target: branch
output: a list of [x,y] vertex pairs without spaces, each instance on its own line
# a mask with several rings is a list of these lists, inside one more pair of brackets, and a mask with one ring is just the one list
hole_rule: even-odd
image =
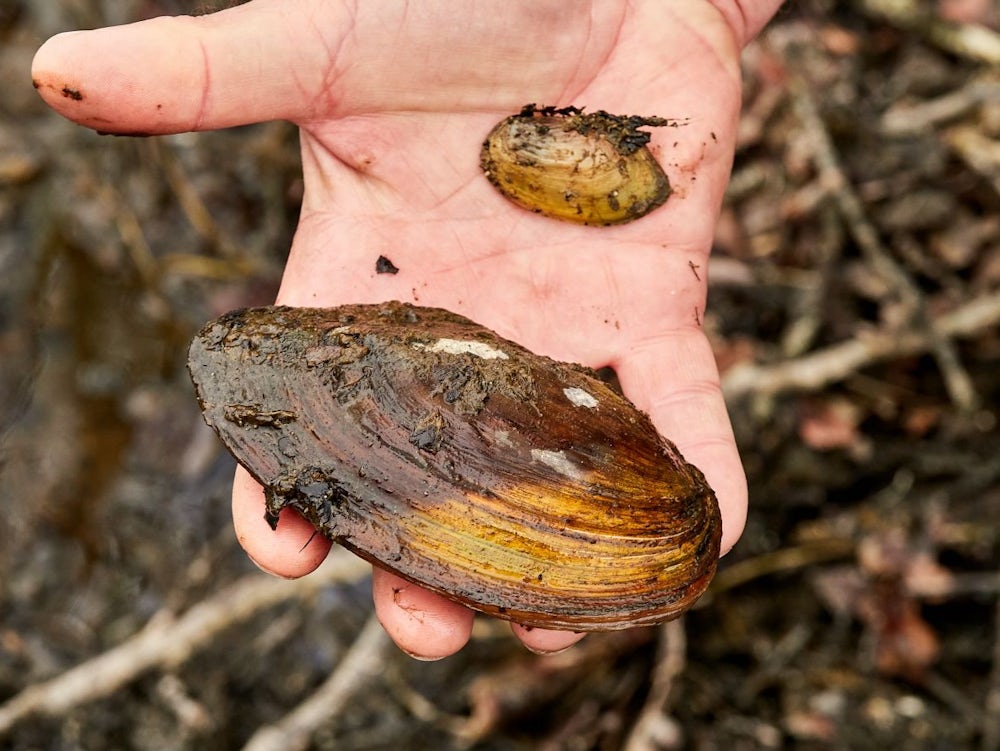
[[971,60],[992,65],[1000,64],[1000,34],[984,26],[971,24],[962,24],[944,20],[936,16],[931,4],[913,0],[861,0],[860,7],[869,14],[881,18],[899,27],[922,34],[927,40],[946,51]]
[[685,668],[687,643],[684,625],[681,620],[667,621],[660,626],[656,665],[653,674],[648,698],[624,746],[625,751],[654,751],[661,748],[676,747],[675,728],[670,716],[670,697],[675,683]]
[[946,388],[954,404],[964,411],[970,411],[978,401],[971,378],[963,366],[952,343],[937,328],[928,311],[925,297],[919,287],[882,244],[877,230],[867,217],[861,201],[853,189],[842,167],[832,140],[820,115],[809,87],[801,77],[792,76],[790,83],[793,107],[813,150],[813,160],[820,174],[821,181],[827,186],[850,232],[870,267],[890,285],[909,309],[913,325],[923,330],[929,343],[928,347],[941,370]]
[[[878,332],[862,334],[855,338],[802,357],[770,365],[743,364],[734,367],[723,376],[723,390],[727,399],[734,400],[747,395],[773,395],[787,390],[815,391],[849,376],[877,362],[927,352],[935,345],[928,328],[919,331],[903,332]],[[1000,291],[983,295],[960,307],[933,318],[933,328],[938,335],[952,337],[970,336],[1000,324]]]
[[367,684],[381,672],[381,660],[390,642],[376,617],[372,615],[333,673],[313,694],[277,723],[259,728],[244,747],[244,751],[302,751],[308,748],[314,732],[342,712],[353,693]]
[[311,575],[293,582],[254,574],[243,578],[207,599],[195,605],[179,618],[167,611],[161,611],[151,619],[143,629],[124,642],[48,680],[29,686],[0,706],[0,735],[10,730],[16,723],[34,714],[60,715],[77,706],[109,695],[152,668],[172,669],[186,661],[199,650],[209,645],[217,634],[284,600],[307,597],[325,586],[358,580],[369,572],[369,565],[345,552],[341,555],[331,555],[326,564]]

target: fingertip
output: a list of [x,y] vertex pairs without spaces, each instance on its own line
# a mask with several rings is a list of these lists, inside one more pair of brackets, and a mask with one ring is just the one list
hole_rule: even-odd
[[559,631],[537,628],[511,623],[511,629],[516,637],[523,643],[525,647],[536,654],[545,655],[557,654],[567,649],[583,639],[585,633],[579,632]]
[[70,119],[74,119],[71,115],[75,104],[82,102],[83,98],[75,82],[62,72],[67,71],[66,55],[67,49],[71,49],[73,44],[72,37],[85,32],[72,31],[58,34],[46,40],[34,55],[31,66],[31,74],[32,84],[42,99],[52,108]]
[[721,553],[726,553],[736,544],[746,524],[748,499],[747,480],[720,385],[719,376],[711,346],[701,331],[680,330],[663,336],[654,346],[634,349],[613,365],[625,393],[639,408],[647,413],[660,433],[675,445],[686,461],[701,471],[717,498],[722,518]]
[[374,567],[372,586],[376,614],[388,634],[402,651],[419,660],[429,661],[438,660],[458,652],[470,639],[474,616],[472,611],[435,593],[425,589],[381,568]]
[[296,42],[298,35],[287,30],[292,20],[300,17],[284,3],[259,0],[202,16],[163,16],[125,25],[59,34],[46,41],[37,51],[32,66],[32,81],[42,98],[60,114],[84,126],[103,132],[121,135],[150,135],[214,129],[293,116],[303,105],[304,93],[288,82],[290,73],[298,63],[306,76],[315,63],[304,46]]
[[722,532],[720,555],[725,555],[736,545],[744,530],[748,513],[748,488],[746,476],[735,444],[712,443],[702,445],[680,446],[684,458],[702,471],[709,485],[715,492],[722,518]]
[[32,82],[42,99],[59,114],[79,124],[101,132],[129,135],[144,135],[175,132],[192,129],[197,103],[205,84],[203,66],[193,58],[179,29],[182,18],[156,18],[134,24],[58,34],[46,41],[35,54],[31,67]]
[[60,68],[61,53],[71,41],[72,37],[85,33],[81,31],[70,31],[57,34],[46,40],[37,50],[32,60],[31,69],[32,80],[36,80],[36,76]]
[[330,540],[317,532],[309,522],[292,509],[286,508],[280,513],[277,527],[273,530],[264,517],[265,505],[263,490],[243,468],[239,467],[234,478],[232,498],[232,508],[235,533],[240,544],[254,563],[265,572],[284,578],[298,578],[314,571],[325,559],[332,545]]

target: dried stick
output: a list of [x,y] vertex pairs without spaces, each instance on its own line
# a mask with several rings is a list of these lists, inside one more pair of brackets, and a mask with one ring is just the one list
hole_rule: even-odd
[[352,694],[381,672],[383,656],[390,642],[376,617],[372,615],[333,673],[313,694],[277,723],[259,728],[244,747],[244,751],[301,751],[308,747],[314,731],[343,711]]
[[714,597],[766,576],[800,570],[819,563],[824,563],[850,557],[856,551],[856,545],[852,540],[836,538],[822,539],[796,546],[782,548],[738,562],[719,571],[709,590],[708,595]]
[[837,218],[835,209],[828,205],[819,208],[819,237],[815,243],[817,251],[815,255],[818,272],[815,276],[815,283],[800,289],[794,300],[791,322],[782,335],[781,348],[784,355],[790,357],[802,355],[811,347],[822,324],[821,315],[823,300],[827,294],[829,280],[834,276],[832,272],[843,244],[843,230]]
[[[874,363],[898,357],[926,352],[934,345],[927,329],[902,333],[890,332],[872,332],[805,356],[766,366],[742,363],[728,371],[723,378],[723,390],[728,400],[750,395],[773,395],[787,390],[814,391],[845,378]],[[983,295],[960,307],[933,319],[935,330],[942,336],[954,337],[969,336],[1000,324],[1000,291]]]
[[624,751],[654,751],[669,745],[662,736],[670,731],[669,719],[670,695],[675,682],[683,671],[686,661],[686,636],[682,620],[674,620],[662,624],[659,632],[660,636],[657,653],[657,662],[652,678],[650,690],[647,700],[624,746]]
[[927,309],[924,296],[917,285],[882,245],[876,229],[866,217],[862,203],[853,190],[841,166],[832,140],[820,115],[806,82],[797,76],[792,76],[790,86],[794,110],[811,142],[815,162],[821,179],[830,191],[852,235],[872,269],[893,287],[912,312],[913,323],[925,332],[929,347],[942,373],[946,388],[954,404],[964,411],[970,411],[978,401],[971,378],[961,363],[954,346],[937,328]]
[[865,12],[886,20],[904,29],[915,31],[921,34],[934,44],[946,51],[974,61],[995,65],[1000,64],[1000,34],[984,26],[969,24],[962,24],[946,21],[936,16],[932,4],[914,0],[861,0],[860,5]]
[[154,140],[149,142],[151,148],[156,148],[155,154],[171,189],[172,189],[185,216],[198,235],[216,247],[223,258],[243,260],[245,255],[237,244],[218,224],[182,165],[175,150],[170,148],[171,141]]
[[357,581],[371,569],[368,565],[346,552],[342,555],[334,555],[314,574],[293,582],[255,574],[243,578],[209,598],[195,605],[179,618],[167,611],[161,611],[151,619],[143,629],[124,642],[48,680],[29,686],[0,706],[0,735],[25,718],[35,714],[60,715],[81,704],[107,696],[152,668],[175,668],[212,642],[218,633],[249,618],[259,611],[289,599],[307,597],[322,587],[335,583]]
[[916,104],[903,103],[890,107],[881,117],[880,130],[884,135],[893,136],[916,134],[957,119],[984,103],[1000,103],[1000,82],[984,77],[975,79],[958,89],[936,98]]
[[994,191],[1000,194],[1000,148],[995,139],[991,138],[984,134],[976,127],[964,125],[959,125],[949,129],[943,133],[943,140],[966,164],[970,168],[992,184]]

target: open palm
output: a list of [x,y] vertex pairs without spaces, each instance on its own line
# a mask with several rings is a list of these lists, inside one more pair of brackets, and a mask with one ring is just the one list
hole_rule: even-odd
[[[279,303],[324,306],[395,299],[451,309],[553,358],[616,369],[625,392],[706,476],[720,497],[726,550],[742,531],[746,504],[745,480],[727,417],[712,353],[700,327],[706,296],[706,261],[732,156],[740,90],[737,52],[744,35],[756,29],[731,29],[723,12],[704,0],[576,3],[498,0],[468,3],[310,0],[256,0],[246,5],[201,18],[174,18],[53,38],[37,54],[32,76],[42,96],[65,116],[97,130],[125,133],[172,133],[282,118],[300,125],[305,189],[301,218],[281,286]],[[653,132],[652,147],[675,189],[666,206],[631,224],[610,228],[573,226],[525,212],[504,200],[479,172],[479,145],[494,123],[531,102],[676,118],[683,124]],[[417,657],[436,658],[460,649],[470,635],[472,612],[378,569],[374,581],[376,606],[383,624],[400,646]],[[276,534],[263,522],[261,490],[243,473],[234,483],[234,517],[240,541],[257,564],[278,575],[301,576],[316,567],[329,549],[304,522],[286,511]],[[571,644],[579,635],[514,628],[531,648],[547,651]],[[376,274],[376,258],[389,257],[399,273]]]

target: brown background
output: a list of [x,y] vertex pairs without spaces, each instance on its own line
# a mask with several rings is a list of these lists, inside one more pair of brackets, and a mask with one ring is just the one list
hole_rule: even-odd
[[36,46],[55,32],[194,10],[188,2],[6,0],[0,7],[0,724],[0,747],[16,749],[226,749],[242,747],[259,728],[281,721],[332,674],[339,681],[307,735],[311,749],[409,749],[1000,749],[1000,650],[998,637],[1000,441],[996,410],[1000,387],[1000,20],[992,3],[975,0],[908,3],[804,1],[784,10],[745,55],[746,92],[737,163],[718,234],[706,327],[714,341],[750,479],[752,510],[745,538],[723,564],[711,595],[681,625],[588,639],[557,658],[525,654],[502,625],[480,619],[471,645],[458,656],[432,665],[410,661],[369,631],[356,643],[371,606],[367,580],[349,564],[310,585],[279,582],[256,572],[233,540],[227,508],[231,463],[201,421],[184,368],[185,343],[203,321],[233,307],[272,300],[301,195],[295,131],[281,122],[217,133],[146,139],[102,138],[50,114],[30,88],[29,64]]

